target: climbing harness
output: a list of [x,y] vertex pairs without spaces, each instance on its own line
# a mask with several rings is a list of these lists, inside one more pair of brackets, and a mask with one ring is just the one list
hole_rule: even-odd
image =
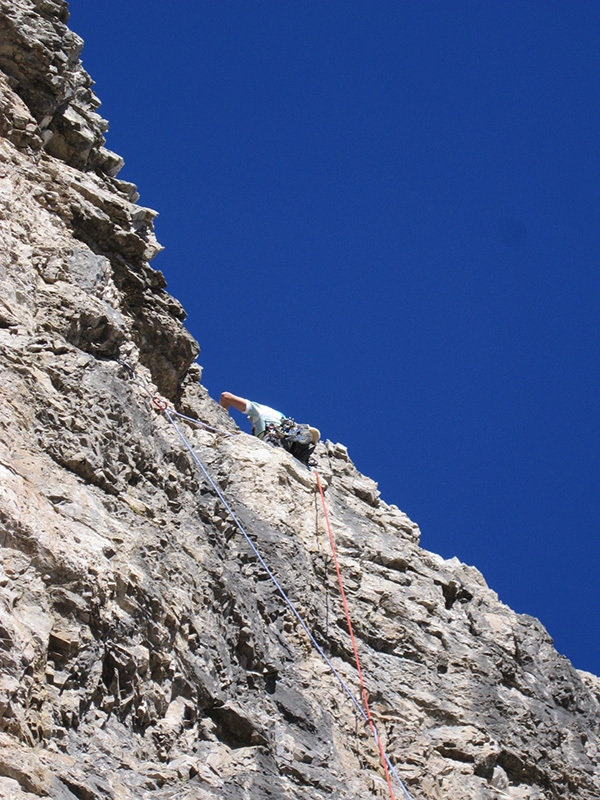
[[277,425],[269,422],[263,435],[261,436],[262,440],[274,446],[281,446],[303,464],[307,466],[311,464],[311,457],[316,446],[309,425],[296,423],[292,418],[284,418]]
[[358,713],[369,727],[380,755],[391,800],[395,800],[390,776],[393,775],[406,800],[414,800],[397,773],[384,748],[371,715],[363,676],[343,585],[320,477],[316,471],[317,483],[320,493],[337,575],[356,664],[364,706],[357,700],[354,694],[314,636],[291,600],[265,561],[257,547],[232,509],[219,487],[213,479],[176,421],[177,417],[229,436],[234,434],[211,427],[200,421],[178,413],[165,401],[153,394],[133,369],[125,362],[118,360],[128,371],[131,377],[150,397],[153,407],[166,418],[171,425],[196,466],[204,476],[256,557],[262,567],[317,652],[325,662]]

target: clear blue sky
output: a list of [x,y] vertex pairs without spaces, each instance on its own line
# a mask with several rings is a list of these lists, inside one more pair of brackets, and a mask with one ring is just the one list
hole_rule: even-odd
[[111,125],[107,145],[127,159],[121,176],[138,184],[143,204],[158,209],[157,235],[166,250],[153,261],[188,312],[187,326],[200,342],[205,384],[215,399],[223,389],[253,398],[319,427],[325,437],[345,443],[358,468],[379,482],[384,501],[399,505],[421,526],[423,547],[477,566],[505,604],[542,619],[558,647],[577,667],[600,674],[600,596],[598,588],[599,398],[600,4],[596,1],[492,0],[182,0],[169,4],[155,0],[72,0],[70,26],[87,41],[82,56]]

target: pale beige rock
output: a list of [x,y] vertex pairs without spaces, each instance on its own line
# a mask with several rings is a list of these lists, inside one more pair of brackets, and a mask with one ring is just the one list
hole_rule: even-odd
[[[155,800],[374,798],[388,796],[377,748],[356,710],[288,607],[170,424],[149,401],[157,394],[186,414],[225,431],[219,434],[180,420],[178,424],[346,686],[358,697],[360,688],[314,474],[283,451],[239,432],[201,384],[197,344],[183,327],[184,309],[164,291],[164,277],[147,263],[158,250],[152,227],[155,211],[138,206],[135,185],[114,179],[122,160],[104,148],[105,123],[78,57],[82,42],[65,27],[67,8],[63,0],[0,0],[0,798]],[[600,679],[573,669],[555,650],[540,622],[503,606],[477,569],[420,549],[418,528],[401,510],[380,498],[376,483],[357,472],[344,445],[324,441],[316,454],[373,715],[386,750],[414,799],[498,800],[596,800],[600,795]]]

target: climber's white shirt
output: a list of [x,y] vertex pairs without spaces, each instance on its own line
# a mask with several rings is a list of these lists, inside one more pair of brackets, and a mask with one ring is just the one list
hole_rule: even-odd
[[247,400],[245,412],[253,426],[253,431],[254,435],[259,436],[265,431],[266,427],[269,423],[278,424],[281,420],[285,418],[284,414],[270,407]]

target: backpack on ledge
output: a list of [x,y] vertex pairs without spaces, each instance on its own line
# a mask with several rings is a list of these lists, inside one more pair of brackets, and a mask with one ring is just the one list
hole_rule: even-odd
[[263,440],[275,446],[281,446],[289,452],[298,460],[302,463],[308,466],[310,457],[315,449],[316,445],[313,441],[311,430],[309,424],[298,424],[293,419],[285,418],[277,425],[271,424],[267,426]]

